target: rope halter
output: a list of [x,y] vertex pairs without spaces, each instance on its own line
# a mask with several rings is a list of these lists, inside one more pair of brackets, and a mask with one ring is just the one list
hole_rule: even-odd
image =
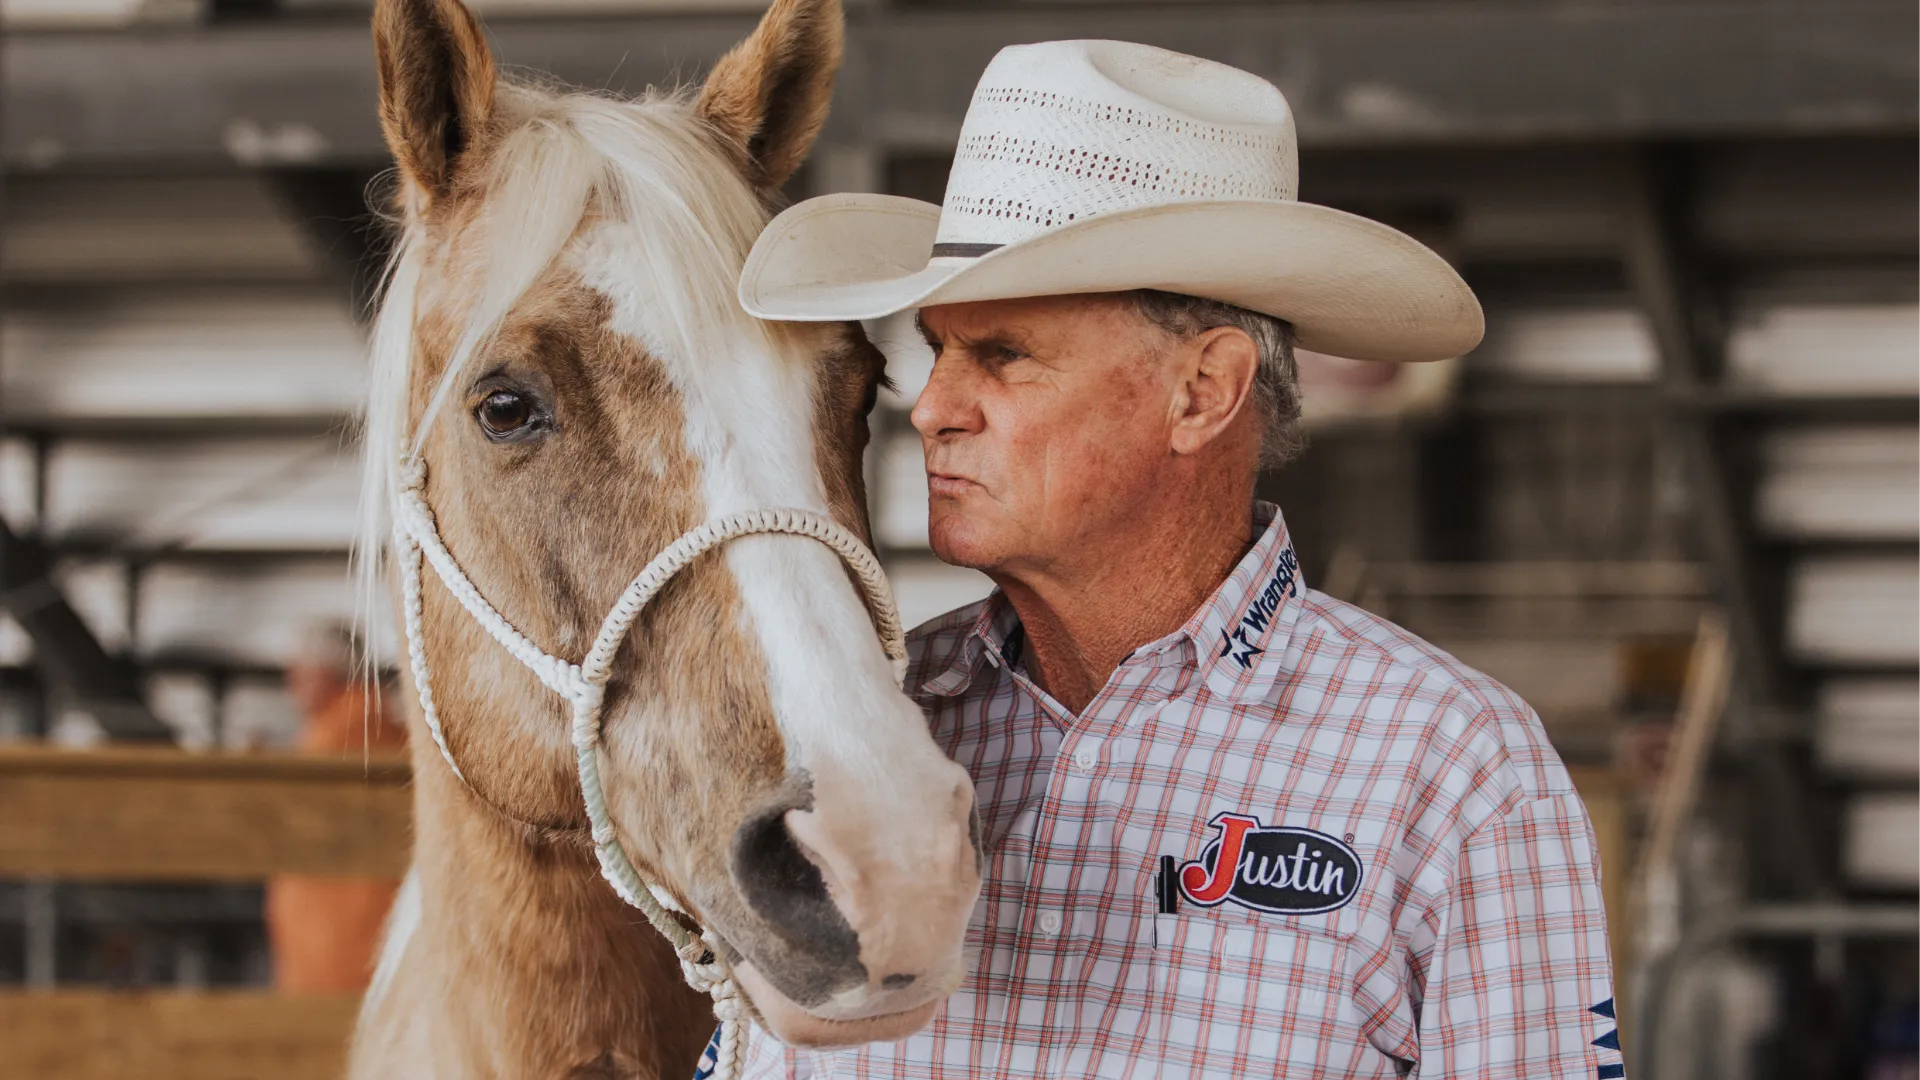
[[571,732],[579,782],[600,871],[622,900],[641,911],[674,948],[689,986],[711,996],[720,1026],[716,1080],[738,1077],[746,1002],[711,930],[690,931],[678,916],[688,915],[668,891],[640,876],[620,844],[608,811],[598,763],[605,692],[615,655],[641,611],[668,582],[698,556],[740,536],[782,534],[809,538],[829,546],[851,568],[866,598],[897,683],[903,681],[907,664],[904,637],[890,588],[877,559],[861,540],[830,516],[798,508],[757,509],[730,514],[695,526],[654,557],[627,587],[606,616],[584,660],[578,665],[545,652],[504,618],[469,579],[443,543],[425,496],[425,463],[416,457],[401,461],[393,535],[402,577],[404,621],[411,671],[428,731],[455,776],[467,782],[450,750],[434,703],[430,671],[422,638],[422,563],[430,565],[443,585],[494,640],[571,706]]

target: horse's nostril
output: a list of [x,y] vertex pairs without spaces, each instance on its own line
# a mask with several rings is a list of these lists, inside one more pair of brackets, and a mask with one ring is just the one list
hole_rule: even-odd
[[821,871],[794,838],[785,819],[790,807],[778,804],[748,820],[736,833],[729,863],[734,883],[746,905],[764,925],[764,933],[749,935],[748,948],[767,979],[801,1006],[815,1005],[847,986],[865,984],[868,972],[861,962],[859,938],[833,900]]
[[791,834],[784,819],[784,810],[777,810],[770,815],[748,822],[737,834],[733,855],[733,869],[742,891],[749,903],[767,915],[774,909],[809,903],[832,905],[824,879],[818,867],[803,852]]
[[911,985],[916,981],[917,976],[910,973],[896,973],[885,976],[881,981],[883,989],[892,990],[901,989]]

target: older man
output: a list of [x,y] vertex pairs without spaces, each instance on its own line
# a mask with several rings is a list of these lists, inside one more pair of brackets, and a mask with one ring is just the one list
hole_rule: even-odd
[[996,594],[917,630],[909,682],[944,746],[976,779],[986,883],[971,935],[978,965],[928,1030],[900,1042],[825,1053],[786,1048],[756,1034],[753,1076],[1609,1078],[1621,1076],[1596,850],[1581,802],[1533,712],[1510,691],[1401,629],[1305,586],[1280,511],[1253,498],[1259,468],[1284,462],[1299,444],[1293,344],[1368,359],[1415,361],[1458,355],[1479,340],[1479,306],[1450,267],[1409,238],[1372,222],[1296,201],[1293,122],[1278,89],[1226,66],[1122,42],[1055,42],[1004,50],[975,91],[942,208],[870,195],[810,200],[777,218],[756,246],[740,285],[743,304],[762,318],[845,320],[914,307],[937,362],[911,416],[925,447],[933,551],[994,579]]

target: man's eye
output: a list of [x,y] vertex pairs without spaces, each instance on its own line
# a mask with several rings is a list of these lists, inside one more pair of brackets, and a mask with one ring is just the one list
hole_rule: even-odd
[[476,408],[475,415],[480,426],[488,436],[497,439],[509,438],[529,428],[536,420],[536,412],[531,400],[525,395],[510,390],[498,390],[488,395]]

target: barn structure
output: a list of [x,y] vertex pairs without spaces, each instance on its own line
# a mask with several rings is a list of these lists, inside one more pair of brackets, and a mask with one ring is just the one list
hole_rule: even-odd
[[[973,81],[997,48],[1016,42],[1099,36],[1152,43],[1246,67],[1282,86],[1299,115],[1304,198],[1364,213],[1420,236],[1458,266],[1486,304],[1490,334],[1472,355],[1416,372],[1306,358],[1312,447],[1263,486],[1286,510],[1310,584],[1403,623],[1522,692],[1580,778],[1601,837],[1631,1076],[1691,1079],[1915,1076],[1920,878],[1920,173],[1915,169],[1920,19],[1908,0],[1287,0],[857,0],[833,116],[792,195],[878,190],[938,201]],[[310,626],[357,614],[346,567],[358,496],[351,427],[366,381],[364,316],[387,238],[368,203],[385,189],[365,0],[0,0],[0,800],[0,1075],[51,1079],[335,1076],[354,1001],[273,994],[259,882],[281,872],[395,874],[406,858],[406,766],[396,759],[320,759],[288,753],[298,724],[281,672]],[[761,0],[473,0],[505,62],[618,93],[691,79],[753,26]],[[899,389],[876,410],[869,471],[877,538],[909,624],[985,594],[990,583],[927,552],[920,445],[905,416],[929,363],[908,325],[873,324]],[[392,629],[373,625],[372,640],[392,660]]]

